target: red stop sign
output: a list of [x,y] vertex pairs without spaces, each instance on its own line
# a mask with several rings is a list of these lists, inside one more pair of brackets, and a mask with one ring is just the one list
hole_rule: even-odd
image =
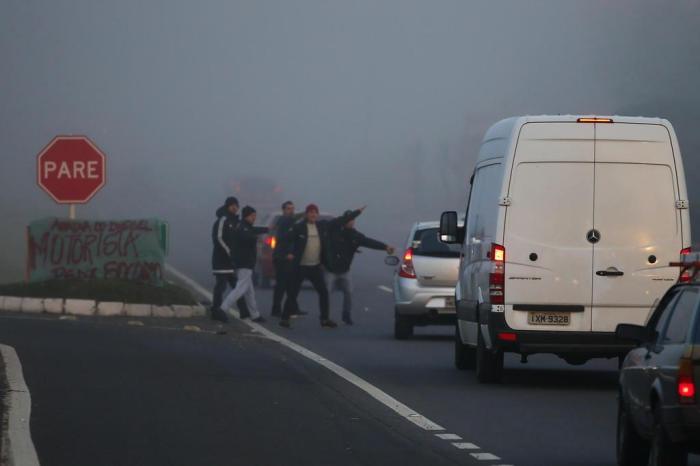
[[58,203],[67,204],[87,203],[104,185],[106,180],[105,171],[106,159],[104,154],[86,136],[57,136],[39,153],[37,167],[37,183],[43,189]]

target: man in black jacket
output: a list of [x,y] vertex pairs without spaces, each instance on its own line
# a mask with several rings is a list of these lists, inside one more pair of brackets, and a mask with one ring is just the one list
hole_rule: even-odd
[[[275,246],[273,254],[273,262],[275,270],[275,283],[271,316],[281,317],[282,301],[289,285],[290,274],[292,269],[292,263],[286,258],[291,233],[295,223],[303,217],[303,214],[295,214],[295,204],[291,201],[287,201],[282,204],[282,215],[278,218],[274,227],[275,241]],[[292,314],[298,314],[299,312],[296,300],[291,300]],[[289,294],[286,300],[290,300]]]
[[342,321],[348,325],[353,325],[351,312],[352,308],[352,283],[350,273],[350,268],[355,254],[360,247],[364,247],[377,250],[384,250],[390,255],[394,253],[394,248],[382,242],[367,237],[355,229],[355,218],[350,211],[346,211],[342,218],[349,219],[346,223],[335,224],[327,230],[327,251],[324,257],[325,276],[327,287],[330,293],[335,285],[343,292],[343,302]]
[[[223,205],[216,212],[217,219],[212,228],[213,253],[212,258],[212,271],[216,280],[213,292],[213,301],[211,311],[212,319],[224,322],[228,320],[226,314],[220,310],[222,298],[227,286],[235,288],[237,282],[232,261],[232,252],[235,248],[235,234],[239,221],[238,215],[239,203],[235,197],[228,197]],[[241,298],[238,303],[242,317],[249,314],[245,301]]]
[[347,216],[338,217],[328,221],[318,221],[319,209],[315,204],[309,204],[305,210],[305,221],[296,224],[292,230],[287,251],[287,258],[293,266],[288,292],[288,296],[280,323],[282,327],[290,328],[290,317],[293,311],[291,302],[296,302],[303,280],[309,280],[319,296],[320,322],[323,327],[336,328],[337,324],[329,318],[329,296],[322,268],[323,258],[327,248],[327,231],[358,217],[364,208],[349,212]]
[[229,312],[235,302],[244,297],[253,322],[264,322],[265,320],[258,311],[253,280],[253,270],[256,264],[257,246],[257,236],[268,232],[268,227],[255,227],[256,209],[246,205],[242,210],[242,219],[236,231],[236,247],[233,253],[233,264],[235,268],[238,281],[235,288],[224,300],[221,306],[225,312]]

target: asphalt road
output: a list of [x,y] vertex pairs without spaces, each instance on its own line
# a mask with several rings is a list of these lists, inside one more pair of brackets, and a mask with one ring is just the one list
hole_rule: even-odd
[[255,333],[239,322],[228,326],[226,335],[218,335],[215,324],[198,322],[204,332],[184,331],[184,321],[152,319],[140,327],[130,326],[125,318],[92,318],[69,321],[47,316],[0,315],[0,341],[16,348],[32,398],[31,432],[42,466],[64,466],[253,465],[449,465],[477,463],[430,433],[417,428],[352,386],[316,364]]
[[[479,385],[473,372],[455,370],[453,363],[453,327],[417,327],[414,339],[399,342],[393,338],[393,299],[391,293],[381,289],[380,285],[391,287],[392,269],[383,265],[381,254],[369,252],[358,257],[353,271],[355,280],[354,326],[330,330],[319,328],[318,307],[313,291],[307,289],[301,294],[300,305],[310,315],[293,321],[293,330],[283,329],[271,321],[267,327],[347,368],[457,435],[500,457],[501,462],[520,466],[567,465],[593,466],[615,464],[616,399],[617,361],[598,359],[581,366],[572,366],[554,356],[542,355],[531,356],[527,364],[521,364],[518,356],[507,355],[504,382],[498,385]],[[268,315],[271,296],[270,290],[259,290],[258,296],[264,315]],[[333,293],[331,316],[340,322],[341,294]],[[689,464],[700,465],[700,457],[694,455]]]

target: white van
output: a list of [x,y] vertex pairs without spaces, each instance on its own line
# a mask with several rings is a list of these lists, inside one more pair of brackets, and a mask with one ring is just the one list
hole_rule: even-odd
[[678,269],[668,265],[690,251],[690,224],[685,179],[678,143],[672,125],[664,119],[633,117],[530,116],[510,118],[496,123],[485,134],[471,181],[465,227],[458,227],[456,212],[444,212],[441,221],[441,241],[462,243],[462,257],[455,297],[458,317],[455,342],[455,362],[459,369],[475,368],[479,381],[490,382],[500,380],[504,352],[521,353],[524,362],[531,353],[554,353],[573,364],[581,364],[593,357],[621,357],[631,348],[613,337],[618,323],[644,324],[654,303],[678,278]]

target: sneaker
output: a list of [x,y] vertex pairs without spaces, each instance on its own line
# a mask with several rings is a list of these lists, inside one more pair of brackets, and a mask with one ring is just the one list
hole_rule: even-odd
[[335,328],[337,327],[337,323],[329,319],[324,319],[326,320],[321,320],[321,325],[322,327]]
[[290,321],[286,319],[283,319],[279,321],[279,325],[282,327],[287,328],[291,328],[291,326]]
[[212,309],[211,314],[211,319],[217,321],[224,322],[222,323],[227,323],[229,320],[227,315],[224,311],[219,308],[220,309]]
[[302,317],[308,315],[308,312],[302,310],[298,310],[296,311],[291,313],[291,317],[293,318]]
[[252,322],[261,323],[265,323],[266,321],[266,319],[264,317],[260,316],[252,320]]

